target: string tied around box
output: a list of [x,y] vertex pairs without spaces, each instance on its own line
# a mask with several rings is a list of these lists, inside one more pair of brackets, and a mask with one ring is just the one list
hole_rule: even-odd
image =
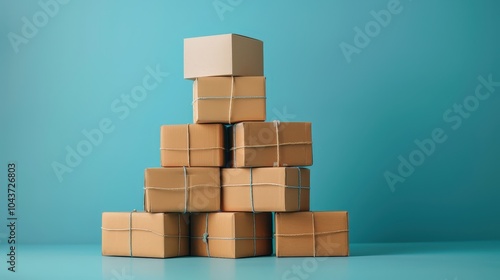
[[276,143],[269,144],[265,143],[266,144],[248,145],[236,146],[236,129],[233,127],[232,131],[233,135],[233,147],[230,148],[233,154],[233,161],[236,162],[237,153],[235,152],[239,149],[252,148],[261,148],[276,147],[276,160],[273,164],[273,167],[283,166],[287,166],[287,164],[281,162],[281,158],[280,151],[281,147],[285,146],[296,145],[312,145],[312,141],[303,141],[285,142],[281,142],[279,133],[281,121],[277,120],[273,121],[274,132],[276,135]]
[[134,256],[133,255],[132,242],[132,217],[134,212],[137,212],[136,209],[132,209],[134,210],[129,213],[129,231],[128,229],[129,235],[129,245],[130,257]]
[[302,185],[301,168],[299,167],[295,167],[297,168],[298,176],[298,208],[297,208],[300,212],[301,206],[301,195]]
[[101,227],[102,230],[109,231],[124,231],[128,232],[129,257],[133,257],[133,246],[132,239],[133,241],[132,235],[133,231],[139,231],[151,233],[158,236],[166,238],[178,238],[178,256],[182,255],[181,254],[181,238],[189,238],[189,235],[182,235],[181,224],[181,213],[178,214],[178,235],[172,235],[164,234],[145,228],[139,228],[133,227],[133,213],[137,213],[136,209],[129,212],[128,227],[126,228],[109,228]]
[[235,80],[234,76],[231,76],[231,83],[230,98],[229,102],[228,119],[228,123],[231,124],[232,110],[233,104],[234,88],[234,84]]
[[[189,195],[188,188],[188,182],[187,173],[187,169],[184,165],[183,167],[184,187],[184,211],[182,212],[186,213],[187,212],[188,198],[188,193]],[[188,157],[189,159],[189,156]]]
[[[193,100],[192,104],[200,100],[218,100],[229,99],[228,119],[228,123],[232,125],[232,118],[233,104],[234,100],[239,99],[266,99],[266,97],[264,96],[236,96],[235,93],[235,77],[231,75],[231,81],[230,96],[211,96],[197,97],[197,98]],[[198,78],[196,78],[194,83],[198,84]]]
[[194,151],[199,151],[218,150],[224,150],[224,147],[209,147],[195,148],[191,147],[191,143],[190,139],[191,135],[190,128],[190,124],[186,124],[186,148],[174,148],[162,147],[161,146],[160,151],[186,151],[187,161],[187,165],[185,166],[191,167],[191,152]]
[[186,145],[187,149],[186,148],[187,158],[187,165],[190,166],[191,166],[190,159],[190,150],[191,152],[190,145],[190,133],[189,124],[187,124],[186,127],[186,133],[187,133],[186,137],[187,141]]
[[273,186],[286,188],[297,189],[298,195],[297,210],[300,210],[301,204],[302,189],[310,189],[310,187],[302,186],[302,178],[301,174],[302,168],[298,167],[293,167],[297,169],[298,176],[297,180],[298,180],[297,186],[290,186],[286,184],[270,183],[254,183],[253,172],[253,167],[248,168],[249,172],[249,183],[237,184],[222,184],[221,188],[222,187],[249,187],[250,193],[250,206],[251,212],[255,212],[254,204],[254,190],[256,186]]
[[251,166],[249,172],[250,176],[249,180],[250,198],[251,210],[254,214],[255,211],[254,206],[254,200],[253,183],[253,169]]
[[205,230],[203,234],[203,238],[202,241],[206,244],[206,248],[207,256],[210,257],[209,243],[208,240],[209,235],[208,232],[208,213],[206,213],[205,216]]
[[191,237],[201,239],[204,244],[205,242],[206,252],[208,257],[212,256],[211,255],[210,252],[209,241],[212,240],[253,240],[253,256],[257,256],[257,240],[265,240],[272,239],[272,237],[257,237],[256,234],[256,213],[252,213],[253,227],[253,237],[213,237],[209,235],[208,230],[209,229],[208,224],[209,219],[208,218],[209,213],[205,213],[205,228],[204,232],[201,237]]
[[253,251],[255,257],[256,255],[256,220],[255,213],[252,213],[253,223]]
[[203,184],[189,185],[189,180],[187,167],[183,165],[183,187],[171,188],[160,187],[152,186],[148,186],[144,187],[148,203],[146,205],[147,210],[146,211],[150,212],[154,212],[154,208],[152,202],[150,198],[150,191],[154,190],[159,191],[184,191],[184,199],[183,212],[184,214],[188,212],[189,200],[189,193],[191,189],[200,188],[220,188],[220,185],[214,184]]
[[277,150],[276,158],[277,158],[275,163],[273,164],[276,168],[276,166],[280,166],[280,149],[279,132],[279,128],[280,122],[279,120],[275,120],[274,119],[273,124],[275,128],[276,138],[276,152]]
[[297,233],[289,234],[277,233],[276,232],[275,237],[293,237],[312,236],[313,238],[313,255],[315,258],[317,254],[316,243],[316,237],[320,235],[325,235],[343,233],[348,232],[348,229],[336,230],[330,231],[316,232],[315,223],[315,217],[314,212],[311,212],[312,229],[312,233]]

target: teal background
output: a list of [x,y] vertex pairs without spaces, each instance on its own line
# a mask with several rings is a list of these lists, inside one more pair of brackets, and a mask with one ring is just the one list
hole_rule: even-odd
[[[362,27],[373,19],[369,12],[387,8],[387,0],[345,1],[232,1],[236,5],[219,17],[211,1],[70,1],[26,44],[19,45],[19,53],[15,53],[8,39],[8,32],[20,34],[24,16],[30,19],[40,8],[36,1],[0,1],[0,115],[0,175],[0,220],[6,221],[6,164],[14,160],[18,166],[18,240],[20,244],[100,243],[101,212],[142,209],[143,169],[159,166],[159,125],[192,122],[191,81],[183,80],[183,38],[226,33],[244,34],[264,41],[267,84],[268,120],[309,121],[313,123],[314,164],[311,168],[312,180],[311,206],[312,210],[348,210],[350,214],[350,237],[352,243],[446,241],[500,239],[500,171],[500,125],[500,87],[455,131],[443,119],[444,112],[474,92],[480,75],[500,80],[499,2],[491,0],[473,1],[401,1],[402,13],[392,16],[391,23],[348,63],[338,45],[342,42],[353,44],[355,26]],[[428,138],[438,126],[449,136],[421,166],[392,192],[383,176],[385,171],[396,172],[399,154],[407,157],[416,147],[413,140]],[[95,129],[103,118],[111,119],[115,127],[88,156],[59,182],[51,166],[54,161],[64,163],[67,146],[75,147],[84,137],[81,131]],[[112,102],[142,82],[147,66],[157,66],[170,75],[122,120],[110,110]],[[0,226],[0,237],[5,243],[6,227]]]

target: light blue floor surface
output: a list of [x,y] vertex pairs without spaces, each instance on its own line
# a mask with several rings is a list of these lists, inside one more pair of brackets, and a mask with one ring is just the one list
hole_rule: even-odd
[[[65,279],[69,280],[82,279],[88,280],[99,279],[111,280],[172,279],[286,279],[293,280],[316,279],[396,279],[400,280],[417,279],[458,280],[472,279],[479,280],[500,280],[500,241],[488,242],[436,243],[372,244],[351,244],[351,256],[342,258],[288,258],[262,257],[242,259],[223,259],[192,257],[165,259],[149,259],[118,257],[101,257],[100,245],[69,245],[65,246],[33,245],[23,245],[17,251],[16,273],[8,272],[6,260],[0,266],[0,280],[21,279],[31,280],[40,279]],[[1,249],[3,261],[7,259],[5,244]]]

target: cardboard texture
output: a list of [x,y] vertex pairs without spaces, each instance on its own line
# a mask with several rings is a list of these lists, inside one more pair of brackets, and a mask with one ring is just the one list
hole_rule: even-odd
[[191,255],[196,256],[204,256],[224,258],[237,258],[268,255],[272,254],[272,217],[271,213],[242,213],[221,212],[217,213],[207,213],[193,214],[191,220]]
[[266,117],[266,104],[265,77],[261,76],[255,76],[253,77],[208,77],[196,79],[193,84],[193,119],[195,123],[234,123],[244,121],[264,121]]
[[225,34],[221,35],[208,36],[184,39],[184,79],[192,79],[200,77],[215,76],[263,76],[263,42],[252,38],[234,34]]
[[188,125],[165,125],[161,126],[160,144],[161,166],[166,167],[184,166],[203,167],[219,167],[224,165],[224,143],[223,128],[221,124],[190,124]]
[[312,155],[312,146],[311,123],[305,122],[283,122],[276,121],[272,122],[243,122],[234,125],[232,135],[232,146],[230,152],[232,159],[230,163],[231,167],[262,167],[285,166],[309,166],[313,164]]
[[337,212],[306,212],[284,213],[275,213],[276,257],[296,257],[300,256],[304,257],[313,256],[349,256],[348,227],[348,213],[344,211]]
[[148,212],[212,212],[220,210],[220,168],[186,167],[172,167],[170,168],[150,168],[145,170],[144,193],[144,209]]
[[222,211],[268,212],[309,211],[310,189],[310,170],[305,168],[291,167],[265,167],[263,168],[227,168],[221,169],[222,199],[222,203],[221,207]]
[[102,255],[107,256],[127,256],[140,257],[163,258],[182,256],[189,255],[189,216],[187,215],[172,213],[167,214],[161,213],[154,214],[141,212],[106,212],[102,214]]

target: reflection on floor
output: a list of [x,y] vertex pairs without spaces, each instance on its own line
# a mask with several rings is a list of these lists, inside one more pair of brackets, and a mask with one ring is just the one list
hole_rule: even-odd
[[[18,248],[16,268],[17,272],[13,273],[7,270],[7,265],[4,261],[0,266],[0,279],[83,279],[87,280],[100,279],[110,280],[171,279],[286,279],[294,280],[315,279],[431,279],[450,280],[476,279],[485,280],[500,280],[500,241],[491,241],[487,242],[372,244],[352,244],[351,249],[351,256],[346,258],[286,258],[264,257],[241,259],[237,260],[193,257],[166,259],[149,259],[118,257],[101,257],[100,252],[100,245],[22,245]],[[6,245],[2,244],[1,252],[6,252]]]

